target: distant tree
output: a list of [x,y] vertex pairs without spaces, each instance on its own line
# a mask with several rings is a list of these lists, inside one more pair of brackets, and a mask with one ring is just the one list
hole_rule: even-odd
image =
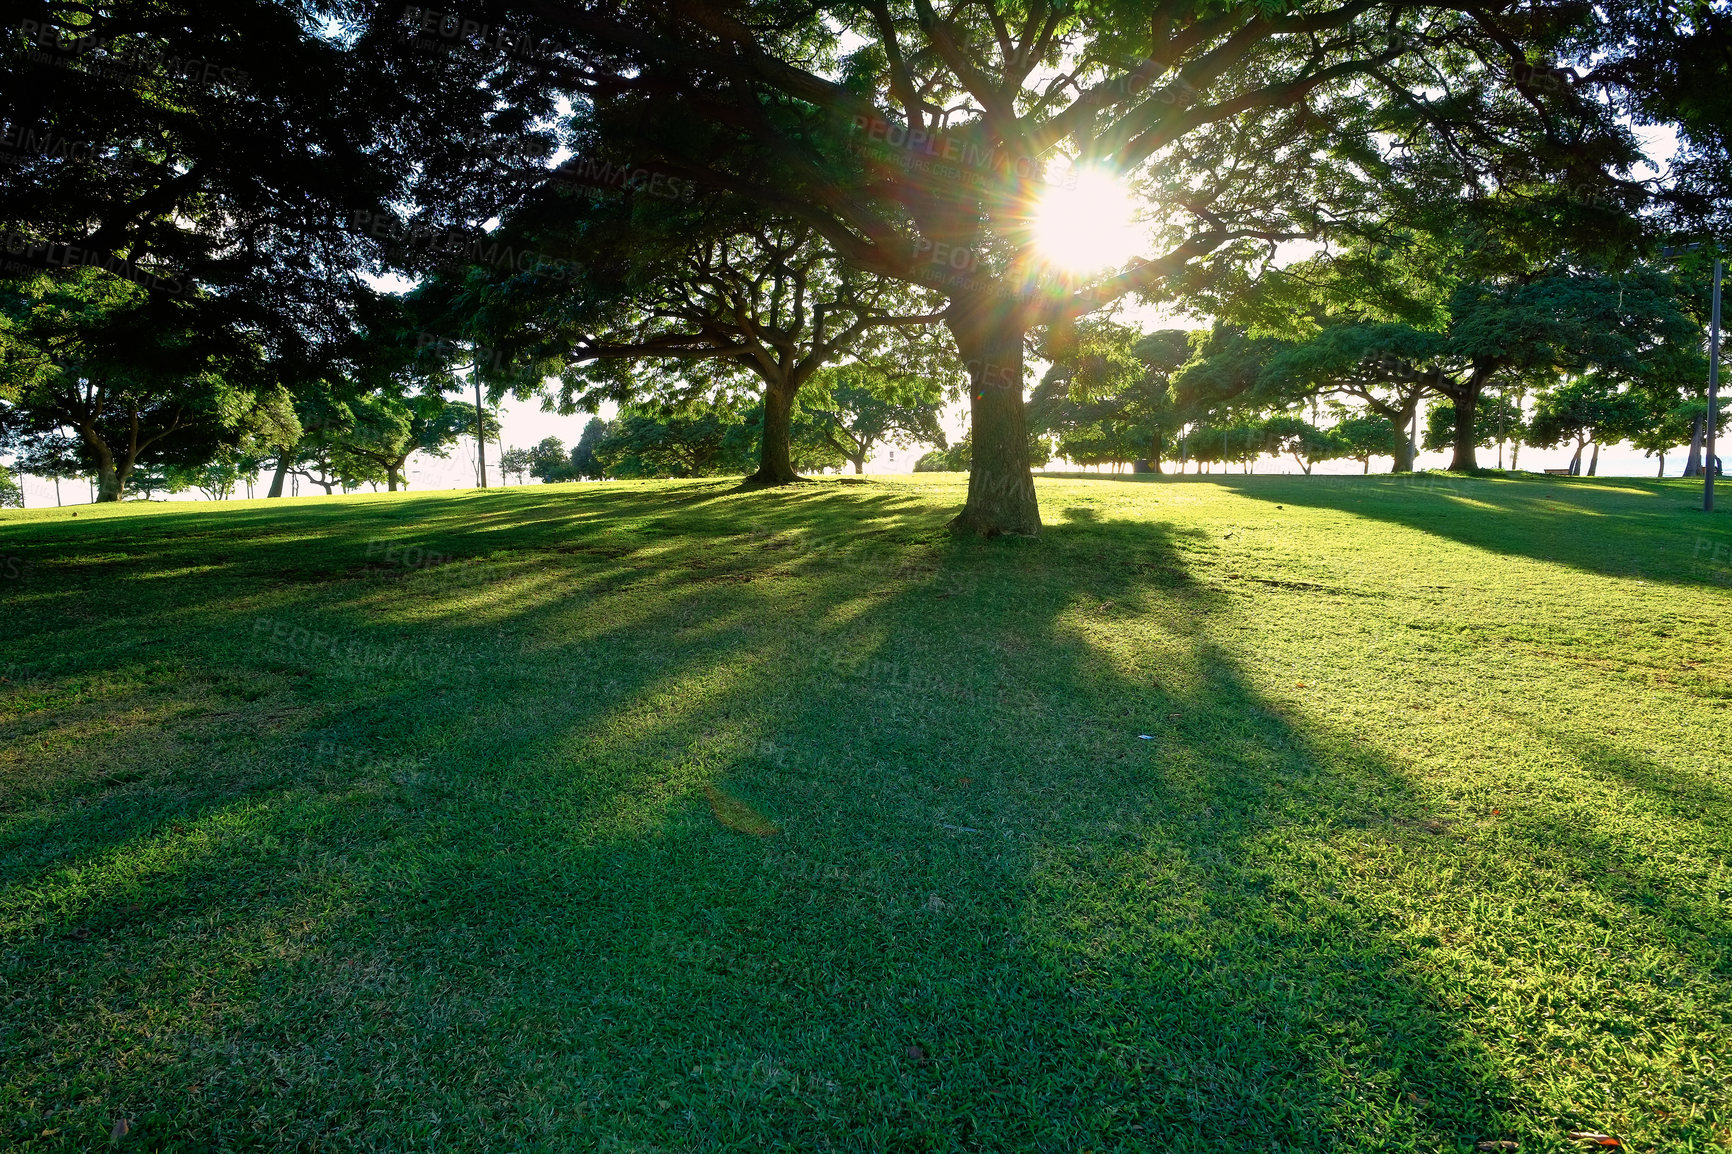
[[[382,472],[389,492],[403,486],[407,459],[417,451],[443,460],[461,437],[476,432],[476,407],[432,393],[412,397],[364,396],[347,405],[351,418],[336,437],[336,445],[344,461],[346,475],[364,479],[372,469]],[[498,420],[492,412],[483,412],[482,434],[490,439],[498,435]]]
[[23,488],[6,466],[0,466],[0,508],[24,508]]
[[608,476],[626,478],[659,477],[693,477],[732,473],[747,474],[753,466],[752,446],[744,415],[724,405],[690,405],[669,413],[625,412],[614,422],[595,453]]
[[592,416],[585,426],[576,445],[572,448],[569,460],[569,467],[572,475],[579,479],[598,480],[604,477],[604,468],[595,453],[607,435],[608,425],[598,417]]
[[60,480],[86,476],[82,469],[78,443],[62,432],[32,438],[17,444],[14,466],[18,473],[43,477],[55,481],[56,503],[60,504]]
[[1196,422],[1185,432],[1181,444],[1186,460],[1198,462],[1200,467],[1215,464],[1239,463],[1246,473],[1258,457],[1270,450],[1271,432],[1266,422],[1249,415],[1217,414],[1216,420]]
[[1060,327],[1048,338],[1046,350],[1054,363],[1029,400],[1029,426],[1039,434],[1056,435],[1058,454],[1080,464],[1145,460],[1159,473],[1171,439],[1184,422],[1172,385],[1175,374],[1190,357],[1190,334],[1183,330],[1163,330],[1147,334],[1113,321],[1097,319]]
[[1539,395],[1527,435],[1528,442],[1536,447],[1549,448],[1573,439],[1576,447],[1569,466],[1571,475],[1582,475],[1582,453],[1590,443],[1594,448],[1585,475],[1595,476],[1601,442],[1616,442],[1636,432],[1642,426],[1644,414],[1641,397],[1621,388],[1601,373],[1571,379]]
[[561,438],[549,435],[529,451],[529,474],[547,483],[570,479],[571,464]]
[[1343,456],[1361,462],[1364,473],[1368,474],[1372,456],[1397,456],[1401,446],[1406,442],[1406,429],[1398,430],[1393,422],[1384,416],[1361,414],[1345,416],[1330,429],[1339,440]]
[[208,500],[225,500],[230,498],[243,477],[242,465],[237,452],[222,452],[206,464],[195,466],[169,466],[164,473],[172,493],[196,487]]
[[501,473],[507,477],[516,476],[521,485],[532,464],[531,450],[520,447],[512,447],[504,450],[501,455],[500,464]]
[[1262,422],[1262,447],[1264,451],[1289,454],[1299,463],[1305,475],[1310,475],[1315,464],[1347,456],[1348,447],[1344,439],[1336,435],[1333,429],[1322,429],[1300,418],[1285,414],[1278,414]]
[[892,373],[877,363],[857,362],[819,370],[807,387],[811,395],[806,400],[806,415],[836,452],[853,464],[855,474],[863,474],[865,462],[876,446],[892,438],[905,438],[905,443],[946,445],[946,437],[939,423],[944,398],[941,385],[917,373]]
[[1645,456],[1656,456],[1658,460],[1657,476],[1665,476],[1665,456],[1669,450],[1689,444],[1696,430],[1705,423],[1706,403],[1702,400],[1680,400],[1675,392],[1671,397],[1656,391],[1644,391],[1640,396],[1645,412],[1639,426],[1628,437],[1635,447],[1643,450]]
[[171,495],[183,492],[192,487],[183,469],[170,465],[151,464],[136,469],[125,498],[129,500],[148,501],[155,500],[158,494]]
[[942,472],[965,471],[967,466],[958,461],[955,450],[960,446],[960,442],[955,446],[929,451],[918,458],[913,467],[913,472]]

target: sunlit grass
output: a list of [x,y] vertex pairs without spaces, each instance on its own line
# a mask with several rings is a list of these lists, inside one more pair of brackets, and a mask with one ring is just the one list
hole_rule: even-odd
[[[1470,1150],[1483,1141],[1575,1150],[1571,1132],[1610,1132],[1634,1150],[1719,1149],[1732,1142],[1732,869],[1732,566],[1711,563],[1732,517],[1703,518],[1683,485],[1639,482],[1254,478],[1039,481],[1048,532],[1037,542],[957,543],[942,532],[965,479],[929,476],[746,493],[715,481],[4,514],[0,552],[32,560],[31,577],[5,586],[0,697],[0,1146],[90,1150],[126,1119],[140,1148],[503,1149]],[[451,564],[382,564],[379,540],[455,559]]]

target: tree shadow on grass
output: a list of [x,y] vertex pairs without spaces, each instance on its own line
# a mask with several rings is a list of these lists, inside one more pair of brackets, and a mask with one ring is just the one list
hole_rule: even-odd
[[1141,484],[1214,484],[1260,502],[1333,509],[1396,524],[1498,554],[1524,557],[1604,576],[1633,577],[1685,585],[1732,586],[1732,564],[1712,563],[1716,542],[1732,543],[1732,519],[1699,512],[1700,496],[1685,483],[1616,478],[1558,480],[1510,474],[1488,478],[1427,473],[1404,476],[1257,476],[1207,475],[1201,478],[1101,477],[1101,482]]
[[[201,782],[178,822],[129,824],[119,803],[108,838],[69,824],[31,837],[72,835],[53,875],[34,862],[36,897],[12,888],[5,1113],[76,1146],[129,1110],[147,1143],[664,1149],[1448,1149],[1485,1137],[1554,1143],[1441,995],[1400,912],[1345,849],[1371,842],[1424,868],[1443,843],[1407,829],[1423,809],[1414,783],[1359,736],[1307,722],[1262,690],[1229,629],[1233,601],[1189,573],[1184,535],[1158,522],[1054,525],[1040,542],[932,543],[942,511],[889,512],[889,542],[854,550],[768,550],[764,541],[823,537],[809,502],[755,508],[734,556],[695,530],[615,555],[576,552],[552,577],[503,565],[490,599],[430,596],[384,605],[344,581],[277,588],[262,602],[217,583],[187,591],[209,634],[228,640],[202,654],[210,672],[259,671],[255,619],[273,613],[383,640],[407,625],[491,655],[486,675],[346,677],[295,652],[264,657],[306,674],[282,693],[317,712],[271,736],[270,751],[327,740],[361,756],[307,782]],[[608,528],[595,520],[529,528],[515,544],[592,542]],[[780,829],[766,838],[736,815],[754,810]],[[488,650],[502,623],[522,645]]]

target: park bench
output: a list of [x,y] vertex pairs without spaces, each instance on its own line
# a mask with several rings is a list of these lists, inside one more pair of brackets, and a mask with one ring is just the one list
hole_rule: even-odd
[[1568,476],[1573,475],[1569,467],[1562,468],[1547,468],[1543,470],[1546,475],[1559,476]]

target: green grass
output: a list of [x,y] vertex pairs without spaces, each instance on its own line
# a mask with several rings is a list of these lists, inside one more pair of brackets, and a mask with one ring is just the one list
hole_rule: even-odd
[[97,1148],[174,1149],[745,1151],[1457,1150],[1508,1140],[1525,1152],[1589,1148],[1571,1132],[1608,1132],[1634,1151],[1732,1148],[1732,517],[1691,512],[1695,490],[1661,481],[1244,478],[1040,481],[1047,532],[1039,541],[953,542],[942,533],[963,481],[930,476],[743,492],[719,482],[553,486],[475,493],[25,512],[0,523],[0,1147],[30,1151]]

